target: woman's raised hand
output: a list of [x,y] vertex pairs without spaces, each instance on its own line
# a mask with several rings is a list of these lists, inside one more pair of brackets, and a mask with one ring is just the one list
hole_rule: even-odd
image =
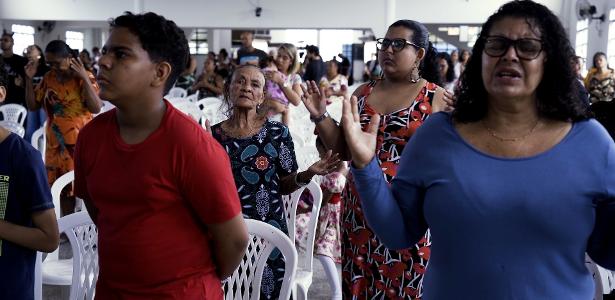
[[377,132],[380,121],[380,115],[374,114],[371,119],[365,132],[362,130],[360,122],[360,116],[358,111],[357,100],[356,96],[352,96],[351,99],[344,98],[343,103],[343,112],[341,122],[347,146],[351,154],[353,165],[359,169],[364,167],[374,158],[377,141]]
[[78,77],[85,81],[89,81],[89,75],[85,67],[81,61],[77,58],[70,58],[70,69],[74,71],[77,77]]
[[332,150],[328,150],[324,157],[318,161],[314,163],[308,168],[308,172],[315,175],[325,175],[330,173],[336,170],[339,166],[341,162],[339,158],[339,154],[336,153],[335,155],[332,154]]
[[315,118],[323,115],[326,111],[326,104],[327,98],[326,98],[324,89],[320,88],[314,81],[306,81],[306,86],[301,85],[303,92],[302,100],[311,117]]

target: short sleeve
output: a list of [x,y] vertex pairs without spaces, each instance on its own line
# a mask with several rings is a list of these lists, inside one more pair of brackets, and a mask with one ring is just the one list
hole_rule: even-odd
[[297,171],[298,167],[297,160],[295,155],[294,144],[288,128],[280,123],[273,126],[279,126],[279,132],[275,132],[273,133],[275,141],[278,146],[278,150],[279,154],[276,167],[278,176],[283,177],[287,176]]
[[28,149],[22,153],[20,162],[16,165],[20,166],[17,168],[19,176],[18,195],[27,201],[29,201],[29,208],[31,212],[35,212],[49,209],[54,207],[46,172],[42,158],[39,152],[33,149]]
[[291,85],[300,84],[302,84],[302,80],[300,76],[298,74],[294,74],[290,76],[290,81]]
[[180,169],[179,183],[182,193],[201,220],[205,224],[213,224],[225,222],[241,213],[241,207],[233,175],[231,170],[230,161],[226,152],[210,134],[202,133],[193,147],[189,147],[189,154],[183,154],[190,157],[185,159],[183,165]]

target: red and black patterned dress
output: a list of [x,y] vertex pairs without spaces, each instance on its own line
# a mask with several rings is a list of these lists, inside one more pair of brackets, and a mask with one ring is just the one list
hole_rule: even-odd
[[[422,286],[423,276],[430,254],[431,237],[428,231],[415,247],[399,251],[389,250],[378,239],[365,220],[352,177],[348,177],[348,184],[343,194],[342,225],[342,269],[344,299],[420,299],[422,295]],[[432,83],[426,83],[415,99],[409,99],[409,107],[381,116],[377,137],[376,156],[386,179],[390,183],[397,173],[397,167],[404,147],[417,128],[424,122],[431,113],[431,103],[438,86]],[[365,131],[372,115],[377,114],[366,100],[377,82],[376,80],[365,86],[358,100],[361,124]]]

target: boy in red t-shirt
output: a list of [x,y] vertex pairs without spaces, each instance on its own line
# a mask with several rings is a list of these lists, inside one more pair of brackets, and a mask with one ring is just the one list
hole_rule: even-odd
[[127,13],[111,21],[111,31],[99,61],[98,82],[100,86],[100,96],[117,107],[95,118],[80,132],[75,153],[75,192],[78,197],[83,198],[89,213],[99,230],[99,253],[100,267],[96,299],[222,299],[221,281],[236,269],[245,251],[248,238],[228,157],[220,145],[194,121],[176,109],[163,98],[181,73],[188,59],[188,44],[183,32],[173,22],[153,13],[135,15]]

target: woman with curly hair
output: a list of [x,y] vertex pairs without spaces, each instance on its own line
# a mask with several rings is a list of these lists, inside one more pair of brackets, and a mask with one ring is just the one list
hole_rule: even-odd
[[430,262],[424,280],[424,299],[455,299],[461,295],[468,299],[592,299],[595,291],[592,277],[585,265],[585,253],[602,266],[615,270],[615,145],[604,129],[594,120],[590,119],[587,108],[577,94],[574,74],[568,61],[573,52],[564,29],[556,16],[544,6],[530,1],[513,1],[502,6],[483,26],[466,69],[461,78],[461,87],[454,113],[436,113],[417,131],[403,153],[396,178],[388,185],[372,149],[376,148],[379,115],[373,117],[366,131],[361,130],[355,102],[345,101],[342,123],[353,161],[352,172],[365,216],[377,235],[389,248],[402,249],[415,244],[429,228],[433,239]]

